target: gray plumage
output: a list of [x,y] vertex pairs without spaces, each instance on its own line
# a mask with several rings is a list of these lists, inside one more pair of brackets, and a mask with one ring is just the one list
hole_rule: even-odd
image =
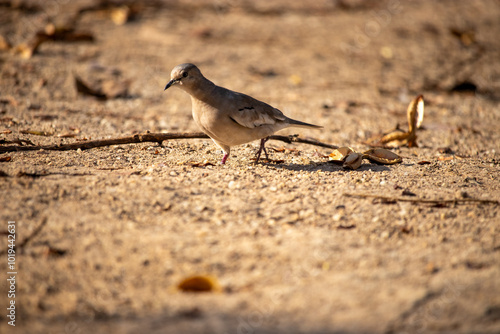
[[282,129],[293,126],[297,127],[322,128],[319,126],[298,121],[287,117],[279,110],[265,103],[244,94],[232,91],[216,85],[204,77],[200,71],[194,64],[187,63],[175,66],[171,73],[171,79],[166,86],[165,90],[174,85],[182,89],[191,96],[193,117],[196,123],[225,153],[222,161],[224,165],[230,153],[230,147],[261,139],[261,146],[258,153],[257,162],[263,149],[267,156],[264,146],[267,137]]

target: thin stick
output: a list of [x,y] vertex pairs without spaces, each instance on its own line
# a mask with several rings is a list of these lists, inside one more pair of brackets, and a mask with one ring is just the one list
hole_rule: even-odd
[[40,233],[42,229],[46,224],[48,219],[46,218],[48,217],[44,217],[42,220],[42,222],[33,230],[31,234],[26,237],[19,245],[17,245],[18,248],[22,248],[24,247],[34,238]]
[[[159,144],[166,140],[181,139],[210,139],[206,134],[198,132],[199,133],[152,133],[136,134],[131,136],[108,139],[87,141],[78,142],[67,144],[45,145],[24,146],[22,145],[0,146],[0,153],[18,151],[49,150],[62,151],[79,149],[83,150],[107,146],[128,144],[150,142],[155,142]],[[302,143],[317,146],[331,148],[335,149],[337,146],[324,143],[310,139],[303,139],[296,136],[280,136],[274,135],[269,137],[269,139],[281,141],[288,143]]]
[[[34,238],[40,233],[43,228],[47,223],[47,217],[43,217],[42,221],[31,233],[31,234],[26,237],[23,241],[16,245],[16,251],[23,248]],[[7,253],[7,249],[3,250],[0,250],[0,255]],[[1,233],[4,234],[4,232]]]
[[468,203],[473,202],[480,203],[495,204],[499,205],[500,202],[496,200],[483,199],[469,198],[464,198],[445,200],[441,200],[437,199],[435,200],[431,199],[411,198],[394,197],[377,195],[369,194],[358,194],[344,193],[343,196],[350,197],[369,198],[382,199],[380,200],[390,201],[411,202],[416,203],[439,204],[445,204]]

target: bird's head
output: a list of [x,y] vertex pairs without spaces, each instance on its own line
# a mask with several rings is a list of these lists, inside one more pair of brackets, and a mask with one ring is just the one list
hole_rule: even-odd
[[171,75],[171,79],[166,85],[164,90],[166,90],[170,87],[174,85],[180,85],[181,88],[189,90],[190,87],[194,86],[198,79],[203,78],[203,77],[200,71],[194,64],[188,63],[183,63],[185,64],[178,65],[172,70]]

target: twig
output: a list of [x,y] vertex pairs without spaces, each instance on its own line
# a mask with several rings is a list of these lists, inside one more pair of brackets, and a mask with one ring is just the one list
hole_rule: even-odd
[[395,197],[378,195],[370,194],[358,194],[344,193],[343,196],[350,197],[369,198],[373,198],[383,200],[389,202],[394,202],[398,201],[403,202],[424,203],[429,204],[446,204],[469,203],[483,203],[500,205],[500,201],[487,199],[465,198],[461,198],[446,200],[432,199],[412,198]]
[[41,232],[42,228],[46,225],[47,221],[47,217],[44,217],[42,221],[39,226],[34,229],[31,234],[26,237],[17,247],[20,249],[24,247],[35,237]]
[[327,148],[336,149],[338,148],[338,146],[321,142],[313,139],[304,139],[300,138],[296,135],[284,136],[277,135],[273,135],[268,138],[272,140],[282,141],[288,143],[295,143],[293,142],[307,144],[315,146],[323,147]]
[[[47,217],[44,217],[42,221],[39,226],[38,226],[32,231],[30,235],[29,235],[21,242],[14,247],[16,247],[16,251],[23,248],[34,238],[41,232],[42,228],[46,225],[47,221]],[[0,251],[0,255],[7,253],[7,249]],[[2,235],[5,232],[1,232]]]
[[[107,146],[128,144],[150,142],[155,142],[159,144],[166,140],[179,139],[206,139],[210,138],[206,134],[198,132],[199,133],[151,133],[137,134],[130,136],[117,138],[70,143],[70,144],[45,145],[25,146],[16,145],[6,146],[0,146],[0,153],[18,151],[49,150],[62,151],[79,149],[83,150]],[[315,140],[307,139],[303,139],[296,136],[282,136],[274,135],[269,137],[271,139],[291,143],[302,143],[317,146],[331,148],[335,149],[337,146],[324,143]]]

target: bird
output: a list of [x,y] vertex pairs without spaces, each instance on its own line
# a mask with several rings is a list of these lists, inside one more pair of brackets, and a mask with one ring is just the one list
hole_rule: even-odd
[[224,153],[221,164],[225,164],[230,154],[230,147],[243,144],[261,139],[259,150],[256,155],[256,163],[258,163],[262,151],[268,156],[265,146],[268,137],[278,131],[288,127],[322,128],[322,126],[315,125],[292,119],[286,116],[278,109],[271,106],[248,95],[230,90],[217,85],[205,78],[197,66],[191,63],[184,63],[174,67],[171,73],[170,81],[166,84],[164,91],[173,86],[177,86],[190,95],[192,103],[192,115],[195,122],[202,131],[211,138],[216,145],[221,148]]

